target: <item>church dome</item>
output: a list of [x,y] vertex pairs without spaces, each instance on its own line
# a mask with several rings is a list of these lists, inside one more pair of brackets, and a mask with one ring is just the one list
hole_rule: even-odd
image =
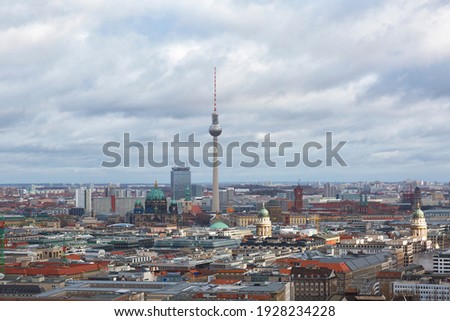
[[159,200],[165,200],[165,195],[162,190],[159,189],[157,183],[156,181],[153,189],[148,192],[146,196],[146,200],[150,200],[152,201]]
[[212,229],[226,229],[230,227],[226,224],[220,221],[218,221],[216,222],[209,227]]
[[416,207],[416,209],[413,214],[413,219],[420,219],[425,218],[424,212],[420,209],[420,204],[418,203]]
[[258,216],[259,218],[268,217],[269,217],[269,213],[267,209],[266,210],[264,203],[263,206],[261,210],[259,211]]

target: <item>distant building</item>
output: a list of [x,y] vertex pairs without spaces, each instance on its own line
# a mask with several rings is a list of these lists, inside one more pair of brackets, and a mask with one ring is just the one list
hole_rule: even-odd
[[142,203],[146,201],[144,197],[115,197],[115,194],[110,197],[94,197],[92,201],[93,207],[93,212],[97,215],[101,213],[110,213],[125,214],[128,212],[133,210],[136,202],[138,201]]
[[337,292],[337,278],[334,270],[324,267],[308,266],[306,267],[293,267],[291,273],[293,282],[294,300],[299,301],[313,301],[317,300],[324,301]]
[[421,191],[419,187],[416,187],[414,191],[411,207],[412,209],[413,210],[417,208],[417,205],[422,203],[421,195]]
[[258,214],[256,213],[242,213],[234,212],[236,213],[231,213],[227,216],[229,216],[230,226],[237,227],[246,227],[250,225],[255,225],[257,222],[258,218]]
[[283,222],[282,211],[283,213],[282,204],[282,200],[274,199],[270,199],[265,205],[265,207],[269,213],[271,221],[275,223],[282,224]]
[[445,274],[450,274],[450,251],[445,251],[447,252],[438,253],[433,256],[433,271],[434,273]]
[[424,301],[450,301],[450,283],[446,282],[435,284],[429,282],[425,282],[425,280],[419,280],[417,281],[403,281],[393,282],[393,294],[394,298],[402,299],[403,298],[412,298],[413,300]]
[[292,212],[288,212],[286,213],[282,213],[284,220],[284,225],[289,226],[295,226],[306,225],[307,223],[307,218],[305,214],[298,213]]
[[79,216],[83,216],[85,214],[85,210],[84,208],[80,208],[76,207],[74,208],[70,208],[69,211],[69,215]]
[[91,213],[93,208],[92,207],[92,190],[89,188],[82,187],[75,190],[75,207],[81,208],[85,208],[86,213]]
[[324,184],[324,197],[330,198],[331,197],[335,198],[337,194],[337,188],[329,183],[325,183],[327,184]]
[[209,286],[191,286],[190,289],[184,291],[171,298],[171,300],[183,300],[220,301],[228,300],[233,301],[240,300],[263,301],[290,301],[290,290],[289,283],[279,282],[269,282],[249,284],[244,284],[231,280],[231,282],[224,282],[224,284],[217,284],[213,287]]
[[188,167],[173,167],[171,173],[171,182],[172,198],[176,200],[178,200],[184,197],[186,187],[191,187],[191,175],[190,168]]
[[195,198],[195,197],[199,197],[203,196],[203,189],[202,185],[198,184],[191,184],[191,196]]
[[228,193],[226,189],[220,189],[219,192],[219,203],[220,207],[226,207],[228,203]]

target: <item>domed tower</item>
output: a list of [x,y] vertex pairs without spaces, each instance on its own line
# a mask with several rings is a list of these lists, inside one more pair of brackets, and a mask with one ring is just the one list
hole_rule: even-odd
[[144,213],[144,208],[142,204],[141,200],[137,199],[134,205],[133,213],[136,214],[140,214]]
[[145,213],[159,214],[163,214],[167,213],[167,201],[164,192],[158,188],[157,180],[156,182],[155,180],[154,188],[149,191],[146,196],[145,207]]
[[272,225],[269,214],[268,210],[265,208],[265,204],[263,204],[263,208],[259,211],[256,226],[256,235],[262,237],[268,237],[272,236]]
[[218,136],[222,133],[222,129],[219,124],[218,115],[216,107],[216,70],[214,67],[214,110],[212,114],[212,124],[209,128],[209,132],[213,139],[213,177],[212,188],[213,192],[212,207],[212,212],[216,214],[220,213],[219,195],[218,156]]
[[189,213],[192,209],[192,202],[191,197],[190,188],[188,185],[185,190],[185,195],[184,200],[182,204],[183,206],[183,213]]
[[419,201],[416,205],[416,208],[413,214],[411,221],[410,228],[411,232],[411,236],[416,237],[423,237],[427,238],[427,224],[425,218],[424,212],[420,209],[420,205]]

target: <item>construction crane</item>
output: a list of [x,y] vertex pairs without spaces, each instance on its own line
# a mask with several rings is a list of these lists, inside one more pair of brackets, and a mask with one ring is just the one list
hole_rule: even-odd
[[312,226],[317,230],[317,233],[319,233],[320,229],[320,222],[321,218],[319,213],[314,213],[316,214],[309,214],[308,216],[307,223]]
[[316,213],[314,219],[315,227],[317,231],[318,234],[320,231],[320,214]]

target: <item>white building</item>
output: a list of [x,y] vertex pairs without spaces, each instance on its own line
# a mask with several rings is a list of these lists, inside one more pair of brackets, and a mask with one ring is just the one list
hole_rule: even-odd
[[434,273],[445,274],[450,274],[450,251],[446,251],[446,252],[439,253],[434,255],[433,258],[433,271]]
[[393,282],[393,293],[394,297],[411,296],[409,295],[416,296],[418,300],[423,301],[450,301],[450,283],[445,282],[438,284],[423,283],[423,281],[401,281],[399,282]]
[[80,208],[84,208],[87,213],[91,213],[92,209],[92,190],[89,188],[82,187],[75,190],[75,207]]

